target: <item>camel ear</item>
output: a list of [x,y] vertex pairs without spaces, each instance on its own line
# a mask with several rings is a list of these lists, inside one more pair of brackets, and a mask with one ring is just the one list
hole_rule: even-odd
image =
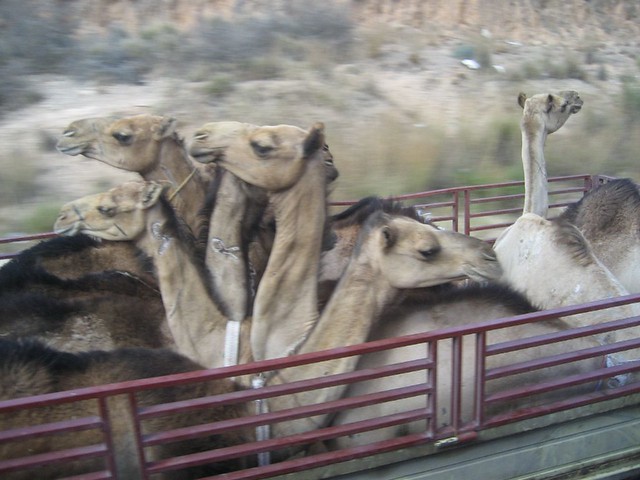
[[169,136],[173,135],[176,130],[177,124],[177,119],[170,117],[161,117],[161,121],[153,128],[153,135],[155,140],[160,140]]
[[548,113],[553,109],[553,105],[554,99],[552,94],[548,94],[547,100],[547,104],[546,113]]
[[144,183],[141,191],[139,203],[142,209],[146,209],[151,207],[156,204],[158,200],[164,191],[168,188],[168,184],[163,184],[156,182],[150,181]]
[[324,124],[320,122],[318,122],[310,129],[309,133],[305,139],[304,146],[304,157],[306,158],[310,156],[325,145]]
[[527,97],[525,93],[521,92],[520,92],[517,99],[519,105],[524,109],[525,104]]
[[391,248],[396,242],[398,236],[396,230],[392,226],[388,225],[384,225],[381,229],[381,239],[382,245],[384,250]]

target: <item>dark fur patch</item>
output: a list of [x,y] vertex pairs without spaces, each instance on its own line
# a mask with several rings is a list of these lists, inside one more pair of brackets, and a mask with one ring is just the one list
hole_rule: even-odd
[[331,216],[329,220],[332,227],[337,229],[354,225],[362,225],[371,214],[375,212],[380,211],[394,215],[403,215],[418,221],[422,221],[420,217],[413,207],[407,206],[398,201],[374,196],[369,196],[363,198],[343,211]]
[[89,364],[88,357],[60,351],[45,346],[42,342],[32,339],[24,338],[26,339],[12,340],[0,339],[0,363],[4,365],[25,364],[35,364],[45,368],[54,375],[66,375],[72,373],[85,371]]
[[577,227],[561,218],[553,219],[556,228],[554,238],[558,245],[564,247],[574,260],[583,266],[587,266],[593,263],[593,256],[590,245]]
[[584,231],[601,232],[605,232],[615,229],[618,222],[628,222],[625,216],[629,214],[634,215],[640,208],[640,193],[636,184],[631,179],[618,179],[603,184],[586,193],[584,197],[577,202],[570,204],[558,218],[569,222],[577,226]]
[[415,308],[427,306],[435,306],[474,300],[482,300],[492,304],[502,305],[513,311],[512,315],[530,313],[538,310],[529,301],[525,296],[506,285],[498,283],[476,284],[471,283],[463,285],[448,284],[422,289],[410,290],[401,305]]

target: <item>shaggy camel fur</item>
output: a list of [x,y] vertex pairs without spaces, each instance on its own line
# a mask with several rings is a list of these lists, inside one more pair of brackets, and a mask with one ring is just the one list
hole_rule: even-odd
[[[0,400],[55,392],[96,385],[199,370],[201,366],[174,352],[162,349],[121,349],[110,351],[92,351],[75,354],[52,349],[32,340],[12,341],[0,339]],[[111,423],[117,476],[124,479],[136,479],[140,477],[129,403],[125,397],[117,396],[107,402]],[[0,443],[0,456],[3,460],[99,443],[103,441],[102,431],[91,429],[53,436],[41,435],[35,439]],[[68,404],[51,405],[33,410],[24,409],[0,415],[0,429],[5,430],[38,424],[98,415],[98,403],[93,400]],[[230,431],[223,433],[145,448],[146,460],[150,461],[243,443],[252,440],[253,434],[249,431]],[[248,415],[244,403],[214,407],[154,418],[143,423],[143,433],[149,433]],[[137,394],[139,405],[144,406],[173,402],[238,390],[232,382],[218,380],[141,391]],[[7,480],[52,479],[105,469],[103,458],[59,464],[54,463],[31,470],[6,474],[2,477]],[[225,462],[166,473],[161,477],[167,480],[183,480],[222,473],[242,468],[245,464],[237,459]]]
[[[84,235],[76,238],[56,238],[43,242],[21,253],[0,269],[0,333],[4,338],[35,337],[51,346],[69,351],[81,351],[89,349],[110,349],[120,347],[170,347],[174,345],[166,324],[162,300],[153,278],[141,277],[119,270],[100,271],[101,260],[107,259],[104,264],[114,266],[112,259],[104,258],[102,251],[116,252],[120,249],[95,248],[96,241]],[[64,272],[60,267],[67,262],[70,266],[69,273],[61,277],[52,273],[48,262],[51,258],[57,267],[52,270]]]

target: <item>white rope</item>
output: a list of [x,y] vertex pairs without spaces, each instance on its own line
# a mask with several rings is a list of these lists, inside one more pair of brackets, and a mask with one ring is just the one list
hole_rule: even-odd
[[228,320],[226,324],[224,353],[223,364],[225,366],[230,366],[237,365],[239,360],[239,352],[240,330],[241,322],[236,320]]
[[[267,424],[256,426],[256,441],[264,441],[270,439],[270,426]],[[268,403],[263,399],[255,399],[256,410],[256,414],[259,415],[268,413]],[[258,452],[258,462],[259,466],[269,465],[271,461],[270,451]],[[265,383],[265,375],[259,374],[252,379],[252,388],[255,389],[262,388]]]

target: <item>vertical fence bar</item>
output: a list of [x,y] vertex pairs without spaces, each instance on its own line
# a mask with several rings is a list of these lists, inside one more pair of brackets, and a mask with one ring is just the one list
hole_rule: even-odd
[[484,418],[485,383],[486,359],[486,332],[480,332],[475,335],[476,341],[476,345],[474,387],[474,422],[477,427],[483,426]]
[[149,475],[147,469],[147,464],[143,444],[141,420],[138,414],[138,407],[134,392],[127,393],[132,418],[136,443],[136,451],[138,458],[138,462],[140,466],[140,478],[143,480],[149,480]]
[[471,200],[470,198],[471,192],[469,189],[465,189],[464,192],[464,235],[470,235],[471,229],[471,214],[470,210]]
[[452,337],[451,352],[452,373],[451,396],[451,422],[452,426],[456,432],[459,430],[461,421],[461,402],[462,396],[461,392],[462,388],[462,337],[457,335]]
[[107,402],[106,397],[100,396],[102,397],[97,398],[98,406],[102,423],[102,429],[107,447],[108,452],[105,459],[111,478],[117,478],[113,434],[111,426],[109,410],[107,406]]
[[434,438],[438,426],[437,417],[438,413],[437,406],[438,387],[437,383],[437,379],[438,344],[438,340],[431,340],[425,344],[428,348],[427,358],[431,361],[432,367],[427,370],[427,380],[431,381],[432,391],[427,400],[427,407],[432,413],[431,421],[427,423],[427,433],[430,438]]
[[454,190],[453,195],[452,203],[453,201],[452,210],[452,228],[454,232],[459,232],[459,212],[460,208],[459,203],[459,192]]

